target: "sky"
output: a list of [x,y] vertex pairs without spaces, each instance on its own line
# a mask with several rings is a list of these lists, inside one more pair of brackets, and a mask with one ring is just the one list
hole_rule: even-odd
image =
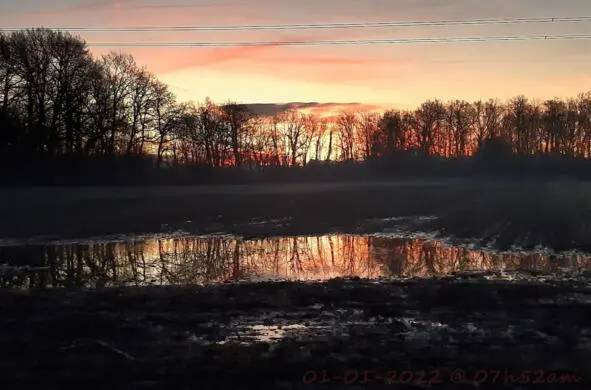
[[[296,102],[323,103],[323,108],[342,103],[359,103],[360,108],[374,109],[378,107],[413,108],[428,99],[464,99],[469,101],[492,98],[507,99],[521,94],[538,99],[573,96],[591,90],[591,40],[580,40],[335,46],[193,47],[92,47],[92,52],[98,56],[113,50],[128,52],[170,86],[180,100],[203,101],[207,96],[216,102],[268,103],[273,104]],[[108,27],[257,25],[418,21],[506,18],[591,16],[591,0],[248,0],[20,0],[3,3],[0,15],[0,27]],[[475,37],[501,35],[591,34],[591,22],[575,23],[458,26],[367,29],[290,30],[274,31],[225,31],[118,33],[91,32],[80,34],[87,42],[226,42],[328,40],[451,37]]]

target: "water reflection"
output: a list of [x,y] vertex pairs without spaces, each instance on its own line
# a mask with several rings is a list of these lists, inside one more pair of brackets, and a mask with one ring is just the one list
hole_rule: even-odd
[[[0,263],[18,267],[29,266],[29,270],[0,266],[0,286],[28,288],[37,286],[54,287],[86,287],[199,284],[243,279],[256,280],[266,279],[317,280],[341,276],[357,276],[365,278],[386,277],[425,277],[448,274],[455,271],[482,270],[526,270],[556,271],[562,268],[590,270],[590,258],[580,255],[565,257],[549,257],[539,253],[519,254],[505,254],[475,251],[464,248],[445,247],[439,243],[413,239],[360,236],[336,235],[334,236],[274,238],[243,240],[224,237],[184,237],[147,239],[125,242],[106,242],[86,244],[48,245],[17,247],[0,247]],[[46,271],[40,272],[34,268],[46,267]]]

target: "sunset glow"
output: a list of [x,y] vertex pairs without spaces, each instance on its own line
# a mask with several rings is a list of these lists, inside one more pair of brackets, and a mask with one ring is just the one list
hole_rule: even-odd
[[[526,254],[471,251],[465,248],[444,246],[441,242],[385,237],[328,235],[330,236],[269,238],[258,240],[239,240],[226,237],[182,237],[162,239],[152,239],[129,242],[66,245],[45,248],[46,256],[53,259],[55,285],[66,284],[68,280],[76,279],[80,283],[92,286],[102,282],[108,285],[161,285],[217,283],[233,280],[293,280],[308,281],[355,276],[363,278],[417,277],[424,278],[449,275],[455,272],[538,270],[552,271],[562,267],[589,268],[589,256],[580,255],[569,258],[550,259],[542,253],[530,253]],[[109,266],[113,261],[118,268],[115,274]],[[7,254],[0,251],[0,259]]]
[[[91,48],[97,56],[113,50],[123,50],[132,54],[171,87],[180,100],[202,101],[207,97],[220,102],[230,99],[246,103],[276,103],[299,102],[344,103],[356,102],[381,107],[412,108],[429,98],[474,100],[495,97],[505,99],[521,94],[540,99],[571,96],[591,88],[588,63],[591,58],[591,40],[568,41],[457,43],[431,44],[290,47],[285,46],[184,48],[161,47]],[[555,1],[537,0],[487,2],[466,0],[427,1],[397,1],[371,0],[360,2],[351,0],[314,2],[308,0],[297,2],[263,0],[222,2],[209,1],[155,0],[84,1],[62,0],[49,3],[38,1],[18,2],[3,6],[0,24],[7,27],[82,27],[259,25],[301,23],[376,22],[385,21],[447,20],[591,15],[591,3],[584,0]],[[221,42],[404,38],[552,34],[586,34],[590,29],[589,23],[561,23],[491,26],[425,27],[373,29],[347,29],[267,31],[103,33],[96,32],[80,34],[87,42]]]

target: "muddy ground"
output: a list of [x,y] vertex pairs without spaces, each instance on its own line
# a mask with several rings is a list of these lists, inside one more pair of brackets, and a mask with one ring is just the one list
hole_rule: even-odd
[[[50,290],[26,292],[0,291],[0,366],[3,388],[80,389],[244,389],[403,388],[407,387],[424,388],[437,384],[440,388],[477,389],[474,379],[483,386],[509,389],[538,388],[589,389],[591,370],[591,275],[582,274],[568,279],[539,275],[520,280],[522,274],[509,276],[489,273],[423,280],[378,281],[341,279],[320,283],[243,283],[201,287],[116,289],[74,291]],[[273,336],[259,333],[273,328]]]
[[[445,180],[441,181],[396,181],[392,182],[196,187],[96,187],[74,188],[28,188],[0,190],[0,238],[25,238],[38,235],[73,238],[124,233],[151,233],[181,229],[190,233],[226,232],[248,237],[263,236],[324,234],[333,232],[350,233],[376,232],[389,227],[367,224],[368,219],[408,216],[434,216],[438,218],[417,229],[439,231],[442,235],[493,241],[497,249],[506,249],[516,243],[525,248],[541,245],[561,251],[575,249],[591,252],[591,183],[576,181],[512,181]],[[286,220],[290,221],[283,224],[252,224],[253,221]]]

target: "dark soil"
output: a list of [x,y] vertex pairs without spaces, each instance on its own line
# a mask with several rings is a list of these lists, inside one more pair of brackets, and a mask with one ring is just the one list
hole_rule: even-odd
[[[591,187],[587,182],[561,181],[517,182],[450,180],[446,181],[432,181],[361,183],[200,187],[149,187],[121,188],[117,187],[55,188],[37,188],[0,191],[0,238],[20,238],[41,235],[75,238],[124,233],[153,233],[168,229],[182,229],[191,233],[226,232],[248,237],[263,236],[324,234],[333,232],[350,233],[376,232],[378,227],[367,224],[367,219],[406,216],[435,216],[439,218],[419,228],[440,231],[446,236],[492,240],[500,250],[517,243],[527,248],[540,244],[560,251],[574,249],[591,252]],[[289,223],[252,225],[252,220],[287,219]]]
[[[80,389],[284,389],[407,387],[399,383],[412,382],[418,389],[438,382],[438,388],[477,388],[473,380],[481,382],[481,388],[541,388],[588,389],[591,369],[591,291],[589,275],[565,280],[540,277],[517,281],[497,280],[490,274],[423,280],[374,281],[339,279],[321,283],[287,283],[227,284],[207,287],[114,289],[76,291],[50,290],[24,292],[0,291],[0,366],[3,388]],[[285,336],[275,342],[252,342],[256,338],[249,325],[283,326]],[[464,383],[454,384],[463,373],[467,379]],[[388,377],[393,380],[392,384],[384,384]]]

